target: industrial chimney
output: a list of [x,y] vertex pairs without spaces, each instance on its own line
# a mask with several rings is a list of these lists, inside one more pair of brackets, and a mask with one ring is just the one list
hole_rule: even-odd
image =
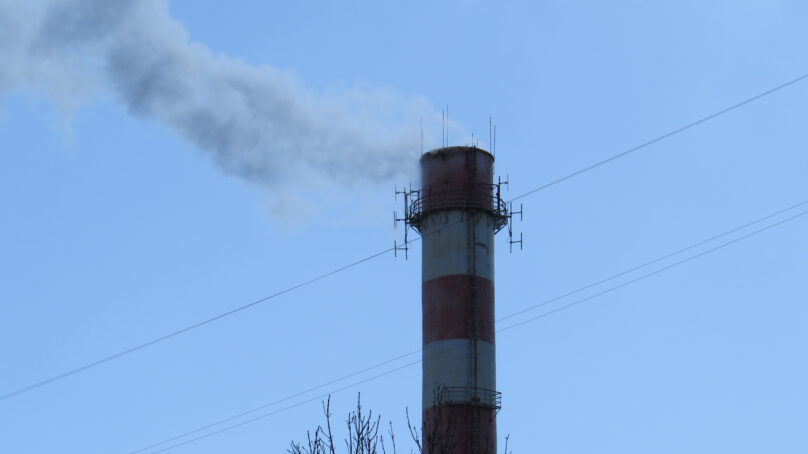
[[496,390],[495,318],[494,289],[494,235],[508,223],[508,210],[500,195],[500,183],[493,183],[493,154],[476,147],[453,146],[429,151],[421,156],[421,190],[404,191],[407,209],[403,220],[422,235],[423,387],[423,419],[425,452],[432,454],[447,452],[454,454],[495,454],[497,445],[496,416],[501,404],[500,394]]

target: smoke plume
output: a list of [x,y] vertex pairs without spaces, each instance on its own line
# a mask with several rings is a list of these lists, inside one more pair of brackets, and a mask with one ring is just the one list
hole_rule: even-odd
[[217,55],[201,44],[193,43],[183,25],[170,17],[167,0],[0,0],[0,97],[17,90],[43,91],[68,111],[97,90],[111,92],[131,114],[160,121],[212,158],[225,172],[270,185],[283,176],[300,171],[315,171],[333,181],[382,180],[409,173],[419,152],[418,117],[432,122],[435,116],[425,100],[405,99],[392,93],[355,91],[333,96],[318,95],[306,89],[293,75],[269,66],[253,66],[227,56]]

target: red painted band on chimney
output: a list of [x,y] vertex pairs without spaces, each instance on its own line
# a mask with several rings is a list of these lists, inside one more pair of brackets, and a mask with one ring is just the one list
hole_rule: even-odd
[[439,340],[459,338],[472,338],[474,334],[468,321],[470,316],[471,310],[470,306],[474,292],[474,308],[477,330],[476,336],[480,339],[493,344],[495,339],[494,284],[492,280],[470,275],[450,275],[429,280],[422,284],[423,344]]

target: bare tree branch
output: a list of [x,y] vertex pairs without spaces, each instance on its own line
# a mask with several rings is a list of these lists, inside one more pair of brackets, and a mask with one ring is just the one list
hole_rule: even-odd
[[[412,421],[407,407],[405,410],[408,430],[416,448],[410,452],[434,454],[461,454],[457,450],[459,446],[457,434],[457,422],[453,412],[449,410],[450,406],[440,400],[441,393],[437,390],[435,396],[435,403],[418,428]],[[381,416],[375,416],[372,411],[365,411],[361,404],[361,395],[358,395],[356,409],[348,414],[345,421],[347,434],[344,440],[347,454],[387,454],[386,441],[381,426]],[[331,398],[322,403],[325,426],[320,425],[312,432],[306,431],[306,445],[292,441],[286,452],[290,454],[337,454],[332,427]],[[388,422],[388,432],[393,454],[397,454],[397,447],[392,422]],[[512,454],[509,450],[509,436],[505,436],[505,454]],[[491,444],[487,442],[486,454],[494,454]]]

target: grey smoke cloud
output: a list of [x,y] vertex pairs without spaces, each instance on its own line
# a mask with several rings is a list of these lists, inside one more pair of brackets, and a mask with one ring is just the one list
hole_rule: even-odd
[[251,66],[239,60],[215,54],[201,44],[193,43],[183,25],[170,17],[167,0],[0,0],[0,97],[16,90],[42,90],[68,111],[89,94],[101,89],[111,91],[133,115],[156,119],[205,152],[226,172],[269,185],[284,175],[300,171],[315,171],[334,181],[347,183],[357,180],[378,181],[411,173],[419,151],[418,117],[434,123],[436,113],[422,98],[405,99],[393,93],[352,91],[338,95],[320,96],[305,88],[293,75],[269,66]]

